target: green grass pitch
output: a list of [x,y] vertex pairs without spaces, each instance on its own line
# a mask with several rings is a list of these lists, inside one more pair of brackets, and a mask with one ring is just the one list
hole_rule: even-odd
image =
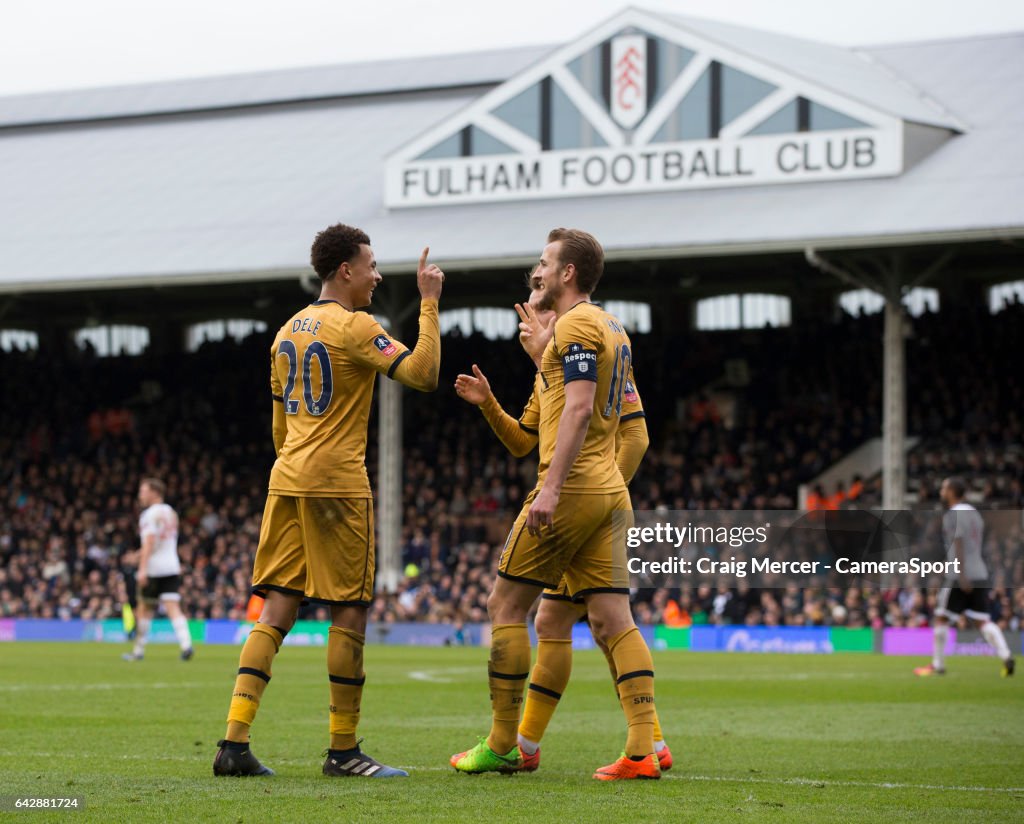
[[253,750],[279,774],[272,779],[214,779],[211,768],[237,666],[237,647],[199,647],[192,662],[182,663],[173,647],[152,646],[141,664],[121,662],[122,647],[106,644],[0,644],[0,795],[85,796],[84,811],[0,813],[7,820],[290,822],[506,822],[865,821],[1024,821],[1024,683],[999,677],[995,659],[952,658],[946,678],[915,679],[910,659],[863,655],[805,656],[656,652],[658,708],[677,764],[660,782],[600,783],[589,778],[593,770],[617,757],[624,739],[624,723],[601,655],[577,652],[573,678],[544,741],[541,770],[529,776],[461,776],[447,766],[448,755],[471,745],[489,727],[485,650],[369,647],[361,729],[365,749],[380,760],[410,769],[411,778],[394,780],[328,779],[319,774],[326,744],[328,691],[324,649],[288,648],[279,656],[254,729]]

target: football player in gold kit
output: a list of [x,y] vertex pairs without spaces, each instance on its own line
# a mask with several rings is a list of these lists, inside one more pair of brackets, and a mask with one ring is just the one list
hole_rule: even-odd
[[516,771],[524,764],[517,742],[523,694],[530,668],[530,647],[525,617],[544,588],[557,587],[564,579],[566,596],[584,601],[595,637],[608,650],[614,664],[620,700],[629,730],[623,754],[617,761],[594,772],[599,780],[659,778],[661,773],[654,748],[654,675],[651,654],[630,613],[623,530],[632,525],[631,506],[623,477],[615,461],[615,439],[631,369],[631,343],[620,323],[589,300],[603,272],[603,250],[595,238],[579,230],[553,229],[535,271],[543,289],[543,305],[557,314],[553,334],[543,353],[540,374],[539,434],[540,464],[548,470],[527,498],[507,540],[488,605],[492,634],[488,672],[492,704],[491,733],[453,763],[457,770],[468,773]]
[[[568,594],[564,578],[557,588],[544,590],[534,623],[538,644],[537,657],[530,675],[518,738],[522,762],[518,771],[531,772],[539,768],[540,761],[540,742],[568,684],[572,668],[572,650],[573,626],[587,613],[582,598],[574,601]],[[538,443],[540,391],[543,385],[538,371],[529,400],[518,420],[506,413],[492,392],[486,377],[477,365],[473,364],[473,375],[459,374],[454,387],[461,398],[479,407],[494,432],[512,454],[519,458],[530,452]],[[632,373],[625,388],[616,441],[616,462],[627,486],[637,469],[649,444],[643,407]],[[541,309],[543,294],[539,274],[530,275],[531,292],[527,305],[515,307],[521,316],[520,341],[539,369],[543,351],[553,331],[554,311]],[[672,769],[673,759],[655,711],[654,744],[661,771]],[[614,661],[608,650],[602,648],[608,662],[614,684],[618,680]],[[540,465],[538,475],[541,483],[547,467]],[[453,763],[462,757],[460,753],[452,757]]]
[[421,297],[418,341],[412,350],[389,335],[371,315],[354,310],[368,306],[381,277],[366,233],[338,223],[317,234],[310,257],[323,286],[319,299],[295,314],[279,330],[271,350],[271,393],[273,397],[273,438],[277,459],[272,470],[253,574],[253,591],[266,597],[264,607],[243,648],[229,712],[227,731],[214,762],[214,775],[273,775],[249,750],[249,732],[271,673],[271,665],[304,600],[329,606],[331,615],[327,652],[330,699],[330,746],[322,772],[330,776],[394,777],[408,774],[380,763],[361,752],[355,735],[364,681],[363,654],[367,608],[372,597],[375,566],[372,495],[365,466],[368,419],[377,372],[422,392],[436,389],[440,362],[438,307],[444,276],[439,267],[427,263],[428,248],[421,255],[416,279]]

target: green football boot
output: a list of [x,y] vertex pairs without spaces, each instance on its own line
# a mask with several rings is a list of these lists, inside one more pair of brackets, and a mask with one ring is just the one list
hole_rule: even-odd
[[496,772],[508,774],[515,772],[522,766],[522,760],[518,746],[514,746],[506,755],[500,755],[494,752],[488,745],[485,737],[481,737],[477,745],[457,757],[453,756],[450,762],[456,770],[471,774],[477,774],[487,772]]

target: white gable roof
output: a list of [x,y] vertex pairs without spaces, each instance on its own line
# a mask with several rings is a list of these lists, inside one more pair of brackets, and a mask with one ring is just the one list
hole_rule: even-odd
[[[718,61],[777,87],[729,137],[753,127],[800,95],[875,126],[892,126],[896,120],[907,120],[958,130],[962,125],[953,116],[927,104],[921,96],[868,60],[848,50],[757,31],[629,8],[609,19],[476,100],[455,118],[435,125],[394,153],[397,160],[410,160],[467,126],[476,125],[519,150],[535,151],[540,147],[511,132],[493,116],[494,110],[543,79],[551,75],[610,146],[648,142],[660,126],[712,61]],[[634,30],[656,36],[696,54],[630,139],[584,91],[566,68],[569,63],[624,31]],[[850,91],[839,80],[843,75],[852,78]]]
[[702,18],[652,13],[686,31],[781,70],[794,76],[813,80],[816,85],[904,120],[962,131],[967,126],[942,104],[906,78],[899,75],[874,58],[870,50],[861,48],[850,49]]

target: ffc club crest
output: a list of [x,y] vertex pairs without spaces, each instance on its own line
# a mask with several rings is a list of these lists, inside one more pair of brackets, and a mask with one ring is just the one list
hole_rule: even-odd
[[613,119],[624,128],[630,129],[636,126],[647,113],[647,38],[642,35],[621,35],[611,40],[611,69],[612,75],[610,109]]

